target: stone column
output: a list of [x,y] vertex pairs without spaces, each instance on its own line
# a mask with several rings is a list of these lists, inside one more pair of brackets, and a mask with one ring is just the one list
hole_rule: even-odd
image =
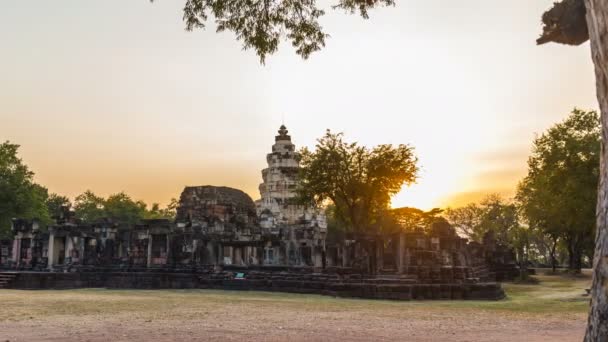
[[53,230],[51,229],[50,231],[48,247],[47,253],[48,265],[48,269],[51,270],[53,269],[54,257],[54,246],[55,238]]
[[[83,265],[84,265],[85,261],[85,250],[86,236],[85,238],[84,236],[79,238],[79,256],[80,264]],[[122,248],[119,249],[120,253],[121,258],[122,256]]]
[[67,234],[65,238],[64,257],[64,264],[67,264],[67,260],[72,260],[71,255],[71,249],[74,248],[72,237],[71,237],[68,235]]
[[21,254],[21,239],[17,236],[15,236],[15,238],[13,241],[13,262],[15,263],[15,267],[19,266],[19,257]]
[[16,267],[20,266],[21,262],[21,236],[17,236],[19,237],[16,237],[13,243],[13,259],[15,262]]
[[166,234],[165,236],[166,240],[166,251],[165,255],[166,255],[165,265],[169,265],[173,263],[170,262],[171,254],[171,247],[170,249],[171,243],[171,238],[170,234]]
[[251,253],[251,251],[250,246],[245,246],[244,249],[243,263],[246,265],[250,265]]
[[399,233],[398,249],[396,254],[397,256],[397,270],[400,275],[404,272],[404,259],[405,237],[403,233]]
[[220,243],[218,243],[218,247],[217,262],[219,265],[223,265],[224,263],[224,254],[223,245]]
[[[191,264],[196,265],[200,264],[204,261],[202,260],[197,261],[197,256],[198,244],[199,240],[198,239],[194,239],[193,238],[192,243],[191,263]],[[206,253],[202,256],[204,257],[206,254]]]
[[378,239],[376,242],[376,262],[377,260],[376,267],[376,271],[378,272],[384,268],[384,244],[382,240]]
[[234,256],[234,247],[232,246],[228,246],[229,257],[231,264],[233,264],[235,263]]
[[211,264],[216,265],[218,264],[217,260],[217,256],[215,255],[215,251],[214,246],[212,241],[208,241],[205,246],[206,250],[206,254],[207,256],[206,260],[200,261],[202,262]]
[[254,265],[258,265],[260,264],[259,247],[257,246],[252,246],[251,248],[251,252],[253,263]]
[[152,234],[149,234],[148,241],[147,261],[147,266],[148,268],[151,267],[152,263],[152,250],[153,238]]
[[233,247],[233,253],[234,255],[233,264],[237,265],[241,265],[242,263],[242,252],[241,247]]

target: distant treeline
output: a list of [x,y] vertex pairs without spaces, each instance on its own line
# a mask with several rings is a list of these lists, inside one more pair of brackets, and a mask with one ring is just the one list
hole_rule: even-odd
[[134,223],[144,218],[165,218],[172,219],[175,215],[177,201],[173,198],[167,207],[161,208],[159,204],[155,203],[148,207],[146,203],[134,200],[128,195],[122,192],[104,198],[96,195],[91,191],[87,191],[76,197],[73,204],[67,196],[50,193],[47,188],[34,182],[33,178],[34,174],[18,156],[19,145],[6,141],[0,145],[0,238],[11,238],[10,227],[12,218],[36,219],[41,221],[43,228],[62,215],[62,207],[67,207],[74,210],[77,218],[85,222],[93,222],[102,218],[108,218],[120,223]]

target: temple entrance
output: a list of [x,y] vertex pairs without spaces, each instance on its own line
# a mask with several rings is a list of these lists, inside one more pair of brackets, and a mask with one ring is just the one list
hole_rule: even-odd
[[312,256],[311,247],[306,245],[304,242],[300,248],[300,252],[302,260],[303,263],[308,266],[312,266],[313,265],[312,260]]
[[[171,243],[171,264],[179,264],[183,265],[187,264],[192,263],[196,256],[196,251],[193,247],[193,240],[191,235],[179,235],[174,237]],[[202,252],[204,258],[206,259],[206,249],[197,248],[200,254]]]
[[96,240],[93,238],[86,237],[85,239],[84,237],[84,253],[82,263],[85,265],[94,265],[96,262],[97,257],[96,248]]
[[131,249],[130,247],[130,252],[129,256],[132,264],[138,266],[145,266],[147,262],[148,238],[142,239],[133,238],[130,243]]
[[161,234],[157,235],[155,233],[152,237],[152,264],[165,264],[167,260],[167,237],[165,234]]
[[30,259],[31,253],[30,255],[31,239],[27,238],[25,239],[21,239],[20,257],[19,255],[20,260],[26,260]]
[[55,237],[54,244],[54,252],[52,256],[52,258],[53,264],[62,265],[64,264],[65,260],[65,254],[66,238],[64,237]]

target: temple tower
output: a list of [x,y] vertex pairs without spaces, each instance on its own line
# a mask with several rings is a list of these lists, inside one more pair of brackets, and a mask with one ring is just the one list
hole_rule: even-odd
[[286,127],[281,125],[272,148],[272,152],[266,155],[268,167],[262,170],[263,183],[259,186],[261,198],[255,203],[262,228],[275,228],[304,223],[308,225],[326,229],[325,217],[322,213],[305,206],[296,203],[295,199],[297,195],[296,190],[298,183],[298,178],[300,154],[296,150]]

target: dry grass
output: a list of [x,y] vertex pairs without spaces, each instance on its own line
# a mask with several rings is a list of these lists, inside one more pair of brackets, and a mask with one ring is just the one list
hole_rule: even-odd
[[441,339],[476,341],[483,341],[491,337],[492,341],[511,340],[513,332],[526,335],[532,342],[535,336],[541,338],[560,333],[554,337],[576,338],[581,337],[589,298],[582,296],[589,285],[589,277],[573,279],[561,276],[539,276],[539,285],[504,284],[509,299],[496,302],[472,301],[442,301],[404,302],[343,299],[313,295],[301,295],[278,293],[201,290],[121,290],[89,289],[54,291],[30,291],[0,290],[0,338],[13,340],[84,340],[99,341],[124,339],[129,340],[236,339],[269,340],[329,340],[345,338],[351,340],[391,340],[406,335],[421,341]]

